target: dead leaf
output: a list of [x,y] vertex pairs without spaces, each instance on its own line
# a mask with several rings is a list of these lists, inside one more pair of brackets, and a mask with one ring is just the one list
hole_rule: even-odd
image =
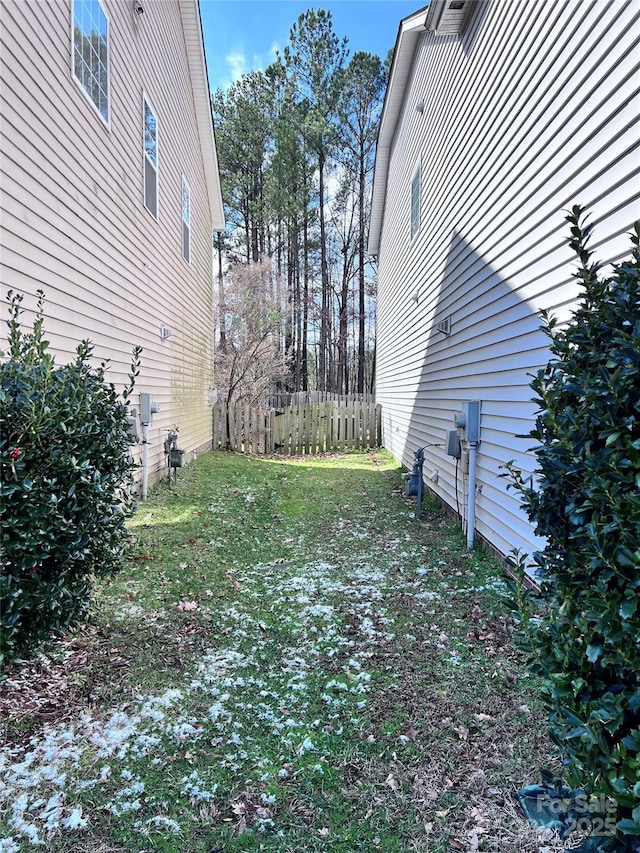
[[329,828],[327,827],[322,827],[322,828],[318,830],[318,835],[322,838],[327,838],[329,834]]
[[176,608],[180,611],[196,611],[198,608],[198,603],[195,601],[179,601]]
[[395,792],[397,792],[399,788],[399,784],[397,780],[392,773],[389,773],[384,783],[389,787]]
[[469,731],[467,727],[462,724],[451,727],[458,735],[461,740],[465,741],[468,739]]

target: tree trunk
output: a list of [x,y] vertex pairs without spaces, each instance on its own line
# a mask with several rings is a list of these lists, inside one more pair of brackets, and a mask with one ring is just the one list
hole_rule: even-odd
[[365,377],[365,246],[364,242],[365,232],[365,188],[366,178],[364,150],[361,148],[359,160],[359,221],[358,226],[359,230],[358,243],[358,283],[359,287],[358,304],[358,365],[357,388],[358,393],[364,393]]
[[308,391],[308,331],[309,309],[309,250],[308,227],[308,189],[305,183],[305,200],[303,234],[303,282],[302,307],[303,311],[302,330],[301,361],[301,390],[305,392]]
[[226,353],[226,316],[225,305],[224,282],[222,262],[222,247],[223,237],[220,231],[217,235],[218,273],[218,302],[219,324],[220,335],[219,344],[219,348],[221,352]]
[[348,394],[348,348],[347,344],[348,338],[348,318],[347,313],[349,290],[349,275],[348,246],[343,247],[343,264],[341,290],[339,304],[338,360],[337,371],[337,392],[341,394]]
[[326,242],[326,231],[324,205],[324,180],[325,156],[322,151],[318,156],[319,178],[319,211],[321,266],[321,284],[322,290],[321,299],[320,330],[318,364],[318,389],[322,391],[326,390],[327,355],[328,341],[328,325],[329,283]]

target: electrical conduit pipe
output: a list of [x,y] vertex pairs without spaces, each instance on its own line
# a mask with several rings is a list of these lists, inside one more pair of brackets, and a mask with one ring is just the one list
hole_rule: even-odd
[[467,518],[467,547],[471,550],[474,545],[475,515],[476,468],[477,452],[477,442],[471,442],[469,448],[469,468]]
[[149,423],[142,423],[143,437],[142,469],[142,499],[143,501],[147,499],[148,484],[149,444]]

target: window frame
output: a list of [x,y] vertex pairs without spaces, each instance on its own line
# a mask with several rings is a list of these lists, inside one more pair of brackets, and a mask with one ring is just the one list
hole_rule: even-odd
[[[418,163],[412,174],[410,185],[410,239],[413,240],[420,230],[421,226],[421,190],[422,186],[421,175],[421,163]],[[417,185],[417,193],[415,190]]]
[[[142,105],[142,155],[143,199],[144,207],[155,220],[159,222],[160,199],[159,198],[159,167],[160,163],[159,142],[159,125],[158,116],[153,104],[147,94],[143,90]],[[155,162],[154,164],[147,152],[146,133],[146,119],[147,109],[153,116],[155,123]],[[147,205],[147,163],[153,171],[155,179],[155,212]]]
[[[111,22],[101,0],[72,0],[70,8],[70,39],[71,45],[70,68],[72,78],[86,100],[107,128],[111,129],[111,51],[110,42]],[[75,25],[76,17],[76,8],[94,1],[105,19],[106,27],[105,41],[107,54],[105,67],[106,73],[106,117],[102,112],[82,80],[76,73],[75,63],[76,49]],[[80,33],[84,38],[84,32]]]
[[[181,197],[181,213],[182,235],[182,256],[186,263],[191,265],[191,192],[189,184],[183,173],[181,185],[182,192]],[[187,218],[185,221],[185,188],[187,196]],[[185,232],[187,238],[185,241]]]

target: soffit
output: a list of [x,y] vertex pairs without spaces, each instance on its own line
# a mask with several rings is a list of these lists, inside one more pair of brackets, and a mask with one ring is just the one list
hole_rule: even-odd
[[182,23],[193,93],[198,132],[205,174],[213,231],[221,231],[225,229],[225,222],[211,109],[211,105],[200,13],[198,0],[179,0]]
[[376,150],[368,248],[369,254],[378,255],[386,195],[389,162],[392,143],[405,98],[406,91],[419,38],[426,28],[428,7],[424,7],[401,21],[395,46],[394,55],[384,102]]

